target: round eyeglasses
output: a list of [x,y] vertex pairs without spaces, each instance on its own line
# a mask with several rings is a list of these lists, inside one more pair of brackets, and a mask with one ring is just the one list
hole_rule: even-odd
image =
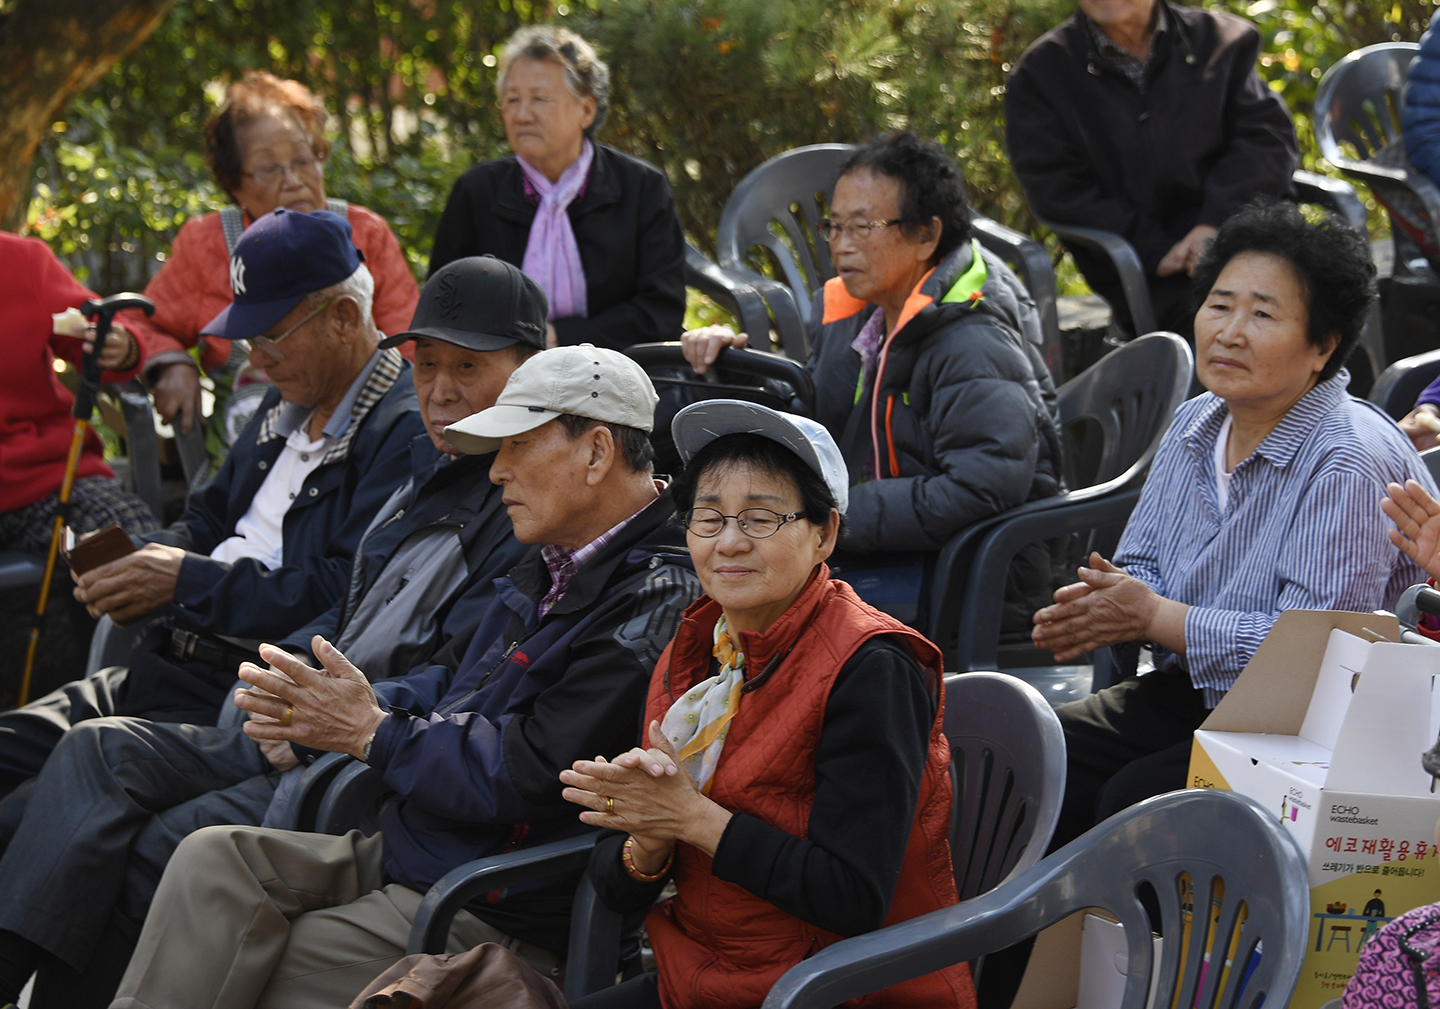
[[803,517],[801,512],[781,514],[766,508],[757,507],[744,509],[736,515],[727,515],[716,509],[703,507],[690,510],[686,525],[687,531],[702,538],[714,538],[721,534],[727,520],[734,519],[741,533],[753,539],[763,539],[771,537],[785,524]]
[[904,223],[904,219],[858,221],[842,223],[828,216],[817,221],[817,229],[825,242],[833,242],[843,233],[847,235],[855,242],[862,243],[868,240],[876,232],[890,226]]

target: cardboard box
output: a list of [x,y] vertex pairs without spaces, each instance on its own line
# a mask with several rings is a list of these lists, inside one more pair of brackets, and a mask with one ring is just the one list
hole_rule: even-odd
[[1195,735],[1188,778],[1192,786],[1230,789],[1250,796],[1271,810],[1297,840],[1307,859],[1311,901],[1307,956],[1291,1006],[1295,1009],[1319,1009],[1340,995],[1356,967],[1360,950],[1382,923],[1414,907],[1440,901],[1440,857],[1435,842],[1440,803],[1419,756],[1435,742],[1440,723],[1440,648],[1395,643],[1399,628],[1394,616],[1314,611],[1284,612],[1234,685]]
[[[1129,970],[1129,959],[1124,927],[1112,918],[1091,913],[1085,915],[1082,926],[1078,995],[1075,1009],[1114,1009],[1121,1004]],[[1153,1009],[1157,994],[1156,985],[1163,948],[1163,938],[1152,936],[1153,950],[1150,991],[1146,1009]]]

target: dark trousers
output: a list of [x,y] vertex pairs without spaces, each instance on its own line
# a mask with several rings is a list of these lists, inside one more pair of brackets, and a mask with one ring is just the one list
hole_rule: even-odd
[[1061,816],[1050,848],[1054,851],[1113,814],[1149,797],[1184,787],[1193,734],[1208,714],[1201,691],[1194,687],[1184,669],[1165,669],[1128,679],[1057,709],[1067,743],[1067,781]]
[[[0,800],[4,799],[20,785],[40,773],[46,759],[68,729],[86,720],[114,715],[132,715],[163,722],[190,722],[213,725],[235,679],[234,669],[221,669],[198,662],[177,662],[167,656],[170,628],[162,624],[148,632],[131,652],[129,667],[110,667],[68,683],[19,709],[0,713]],[[0,824],[13,821],[14,815],[0,802]],[[0,835],[0,852],[6,838]]]
[[601,990],[569,1003],[570,1009],[661,1009],[662,1004],[658,992],[658,974],[646,973],[615,986]]
[[259,824],[279,778],[252,740],[237,728],[149,722],[136,718],[104,717],[82,721],[61,738],[36,781],[32,801],[0,864],[0,928],[29,940],[54,957],[39,963],[32,1009],[105,1007],[115,994],[165,866],[179,842],[192,831],[211,824]]

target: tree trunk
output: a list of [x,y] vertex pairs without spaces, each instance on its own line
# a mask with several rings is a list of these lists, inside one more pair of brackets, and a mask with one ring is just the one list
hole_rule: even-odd
[[86,89],[118,60],[136,48],[162,20],[173,0],[18,0],[0,16],[0,220],[7,229],[23,224],[31,160],[42,138],[73,96]]

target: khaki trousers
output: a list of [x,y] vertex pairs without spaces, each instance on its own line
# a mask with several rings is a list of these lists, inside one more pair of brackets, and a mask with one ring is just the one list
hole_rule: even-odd
[[[177,849],[162,878],[133,957],[111,1009],[340,1009],[405,953],[409,932],[424,895],[400,885],[383,883],[380,834],[367,838],[355,830],[341,837],[242,826],[216,826],[192,833]],[[500,942],[548,976],[554,977],[555,955],[507,935],[462,910],[452,926],[447,952],[460,952],[484,942]]]

